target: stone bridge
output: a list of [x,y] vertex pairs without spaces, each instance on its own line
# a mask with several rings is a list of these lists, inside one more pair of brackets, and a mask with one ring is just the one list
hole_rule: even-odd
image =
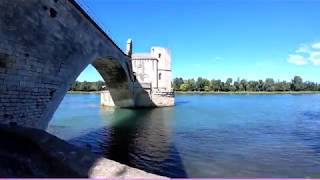
[[131,58],[124,53],[108,36],[81,8],[74,0],[0,0],[0,7],[0,123],[45,129],[51,118],[69,88],[83,70],[91,63],[102,76],[108,86],[114,102],[117,106],[135,106],[135,95],[133,91],[134,80],[132,69]]

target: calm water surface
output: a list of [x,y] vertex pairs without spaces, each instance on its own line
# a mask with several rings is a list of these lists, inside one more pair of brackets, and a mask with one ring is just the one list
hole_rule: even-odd
[[154,173],[171,177],[320,177],[320,95],[177,95],[176,99],[177,105],[171,108],[143,109],[138,110],[128,109],[120,109],[100,107],[100,94],[67,94],[48,127],[48,131],[76,145],[90,150],[111,159]]

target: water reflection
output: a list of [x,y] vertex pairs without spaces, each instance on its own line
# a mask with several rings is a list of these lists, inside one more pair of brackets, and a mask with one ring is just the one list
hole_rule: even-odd
[[[319,138],[320,140],[320,134],[319,130],[320,126],[320,112],[314,111],[306,111],[301,113],[299,120],[297,124],[297,129],[292,133],[301,139],[302,139],[304,144],[309,147],[316,153],[320,155],[320,143]],[[320,169],[319,172],[320,174]]]
[[[303,95],[299,96],[285,95],[182,95],[176,96],[177,105],[171,108],[149,109],[142,109],[138,110],[128,109],[101,108],[99,104],[100,95],[68,95],[63,101],[49,127],[49,131],[62,138],[68,140],[73,144],[89,149],[94,152],[123,163],[151,172],[171,177],[192,177],[196,178],[217,177],[239,178],[250,177],[254,178],[277,177],[320,177],[320,146],[319,142],[320,114],[320,95]],[[95,108],[89,104],[96,104]]]
[[[153,173],[171,177],[187,177],[181,158],[173,142],[171,137],[173,108],[142,109],[136,110],[128,109],[106,108],[102,108],[100,113],[108,118],[105,119],[110,125],[99,130],[71,140],[76,143],[82,142],[87,144],[85,146],[89,148],[93,151],[113,160],[135,167],[143,169]],[[92,138],[96,136],[96,140]],[[112,118],[109,117],[112,113]],[[80,140],[85,138],[85,141]],[[87,142],[89,138],[91,141]]]

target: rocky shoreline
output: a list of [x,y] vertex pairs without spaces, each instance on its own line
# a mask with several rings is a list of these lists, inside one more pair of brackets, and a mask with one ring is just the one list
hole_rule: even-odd
[[153,178],[167,178],[164,177],[145,172],[141,170],[124,165],[97,155],[68,143],[50,134],[43,130],[21,127],[14,125],[0,125],[0,177],[13,177],[26,178],[30,177],[37,178],[60,178],[64,177],[73,178]]

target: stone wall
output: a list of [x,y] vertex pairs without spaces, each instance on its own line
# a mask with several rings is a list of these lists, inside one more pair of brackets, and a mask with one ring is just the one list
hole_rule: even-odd
[[173,94],[171,93],[165,94],[167,93],[162,93],[164,94],[152,94],[152,100],[154,103],[156,107],[161,107],[174,106],[175,104],[175,99]]
[[[142,88],[136,88],[134,91],[134,105],[131,107],[161,107],[174,106],[175,104],[174,92],[169,92],[168,93],[164,92],[160,93],[152,92],[148,92],[146,91]],[[116,106],[113,100],[113,96],[111,96],[110,91],[106,90],[105,91],[101,91],[101,105],[104,106],[112,106],[110,107]]]
[[149,58],[151,59],[133,59],[132,62],[133,70],[135,73],[137,81],[138,81],[141,83],[147,83],[151,85],[151,88],[158,88],[158,60],[154,58]]
[[100,93],[101,99],[100,97],[101,101],[100,103],[103,107],[104,106],[114,107],[115,105],[110,93],[110,91],[106,90],[102,91]]
[[[92,63],[97,69],[111,88],[111,93],[120,104],[124,102],[129,103],[132,101],[129,82],[132,80],[131,63],[130,58],[125,55],[112,41],[77,5],[73,0],[0,0],[0,58],[0,122],[5,124],[9,123],[38,128],[46,128],[50,119],[63,98],[69,87],[88,64]],[[105,68],[109,66],[113,68]]]
[[171,83],[172,78],[171,63],[171,54],[169,49],[160,47],[152,47],[151,50],[151,54],[158,59],[158,72],[157,70],[158,76],[157,74],[158,82],[158,87],[159,91],[166,92],[168,92],[173,91]]

